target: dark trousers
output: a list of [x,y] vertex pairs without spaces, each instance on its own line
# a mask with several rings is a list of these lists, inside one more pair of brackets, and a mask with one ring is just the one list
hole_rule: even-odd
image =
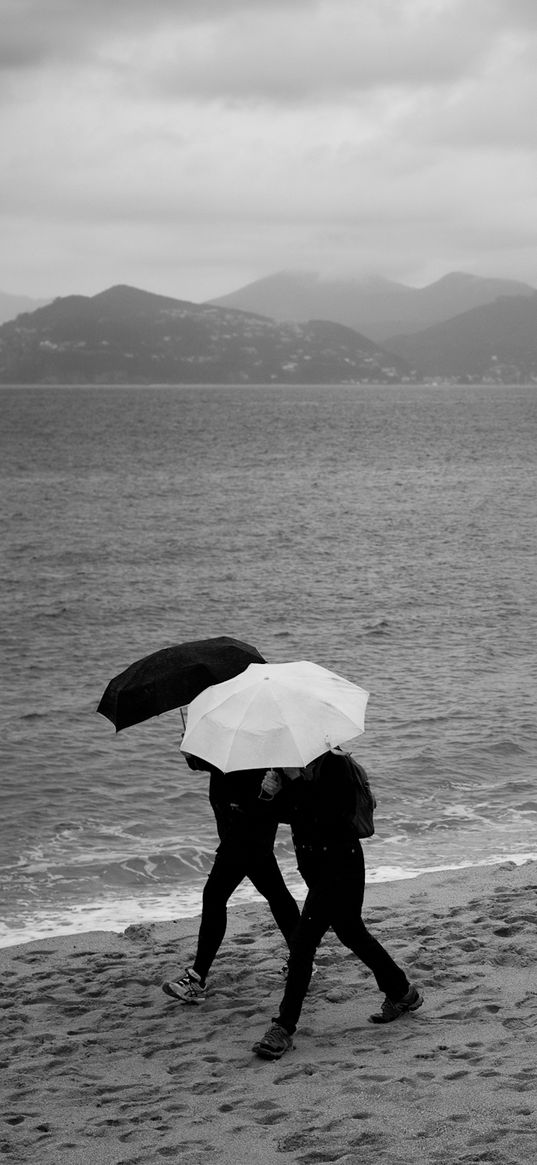
[[198,938],[198,946],[193,968],[204,982],[225,935],[227,920],[227,903],[239,884],[247,877],[262,896],[266,899],[275,920],[288,946],[300,919],[300,910],[285,883],[273,852],[261,849],[257,854],[251,845],[242,855],[233,845],[227,846],[225,840],[219,848],[203,892],[202,916]]
[[353,845],[331,851],[308,851],[297,848],[298,866],[309,890],[291,945],[286,987],[276,1020],[291,1034],[295,1031],[310,981],[315,952],[327,930],[332,927],[340,941],[356,955],[372,972],[381,991],[393,999],[399,999],[409,988],[408,979],[384,948],[367,930],[361,917],[365,883],[365,871],[362,847],[358,841]]

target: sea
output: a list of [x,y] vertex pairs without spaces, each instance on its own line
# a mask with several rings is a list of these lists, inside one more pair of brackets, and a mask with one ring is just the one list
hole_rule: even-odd
[[[368,882],[384,882],[439,870],[537,859],[537,487],[537,388],[533,386],[271,386],[11,387],[0,388],[1,664],[0,759],[0,943],[4,946],[56,936],[195,916],[217,842],[205,775],[189,771],[179,750],[183,720],[179,709],[119,732],[95,709],[109,680],[137,658],[173,643],[225,634],[253,643],[268,661],[311,660],[341,674],[370,692],[365,732],[349,746],[368,771],[378,801],[375,836],[364,843]],[[288,826],[279,828],[276,852],[289,886],[303,899]],[[237,908],[257,895],[246,881],[233,898]]]

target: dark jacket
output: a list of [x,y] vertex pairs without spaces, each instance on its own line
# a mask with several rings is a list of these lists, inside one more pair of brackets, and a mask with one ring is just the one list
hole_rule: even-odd
[[199,758],[186,756],[187,763],[192,770],[210,772],[209,799],[214,813],[220,841],[254,852],[258,846],[262,851],[272,850],[278,825],[278,817],[275,802],[260,800],[259,795],[262,781],[266,770],[244,770],[224,773]]
[[356,805],[356,792],[353,778],[348,768],[344,753],[327,752],[307,768],[312,777],[300,777],[293,781],[284,777],[284,785],[279,802],[281,819],[289,822],[295,847],[322,850],[359,845],[358,833],[353,821]]

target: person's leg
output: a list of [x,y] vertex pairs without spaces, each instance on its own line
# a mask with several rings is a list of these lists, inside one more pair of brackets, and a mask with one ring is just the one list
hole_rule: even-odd
[[341,904],[335,909],[332,918],[332,926],[335,933],[344,946],[353,951],[357,956],[372,972],[380,990],[392,999],[398,999],[409,990],[409,982],[405,973],[396,963],[379,941],[372,936],[361,919],[352,916],[352,898],[347,906]]
[[360,960],[371,970],[381,991],[385,993],[387,1001],[378,1015],[370,1017],[373,1022],[388,1022],[408,1010],[415,1010],[423,1001],[416,988],[412,988],[406,975],[381,944],[367,929],[361,917],[365,879],[363,856],[361,849],[352,855],[347,872],[342,869],[339,887],[337,876],[331,889],[331,901],[330,920],[334,931],[342,943],[355,953]]
[[298,926],[295,931],[291,943],[286,984],[278,1015],[273,1018],[272,1023],[262,1038],[253,1045],[253,1051],[263,1059],[272,1060],[279,1059],[285,1052],[293,1047],[293,1036],[300,1016],[302,1007],[310,982],[315,952],[329,925],[327,904],[321,883],[311,889],[307,896]]
[[236,854],[223,842],[218,850],[203,892],[201,921],[198,936],[197,950],[194,962],[177,980],[164,982],[161,987],[166,994],[183,1003],[200,1003],[205,997],[205,983],[207,975],[224,937],[227,923],[227,902],[236,888],[246,875],[245,870],[237,860]]
[[214,863],[204,888],[202,900],[202,912],[196,954],[192,967],[203,986],[211,966],[224,938],[227,925],[227,902],[246,875],[245,867],[237,860],[237,855],[229,851],[223,844],[217,852]]
[[246,874],[258,892],[266,899],[275,921],[289,948],[294,933],[300,921],[300,910],[296,902],[286,885],[274,854],[270,853],[254,861],[249,862]]
[[329,906],[322,882],[309,890],[298,925],[291,942],[287,979],[276,1022],[280,1023],[291,1035],[296,1030],[302,1007],[310,983],[314,958],[317,948],[330,925]]
[[330,925],[330,901],[326,894],[326,887],[323,875],[318,876],[316,871],[309,869],[302,874],[306,874],[310,887],[298,923],[291,940],[286,985],[277,1016],[274,1021],[280,1024],[292,1035],[295,1031],[311,978],[314,957],[318,946]]

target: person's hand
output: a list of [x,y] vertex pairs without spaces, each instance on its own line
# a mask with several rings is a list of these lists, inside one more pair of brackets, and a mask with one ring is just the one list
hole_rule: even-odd
[[260,795],[267,799],[273,798],[280,790],[282,786],[282,780],[280,775],[273,769],[268,769],[262,781]]

